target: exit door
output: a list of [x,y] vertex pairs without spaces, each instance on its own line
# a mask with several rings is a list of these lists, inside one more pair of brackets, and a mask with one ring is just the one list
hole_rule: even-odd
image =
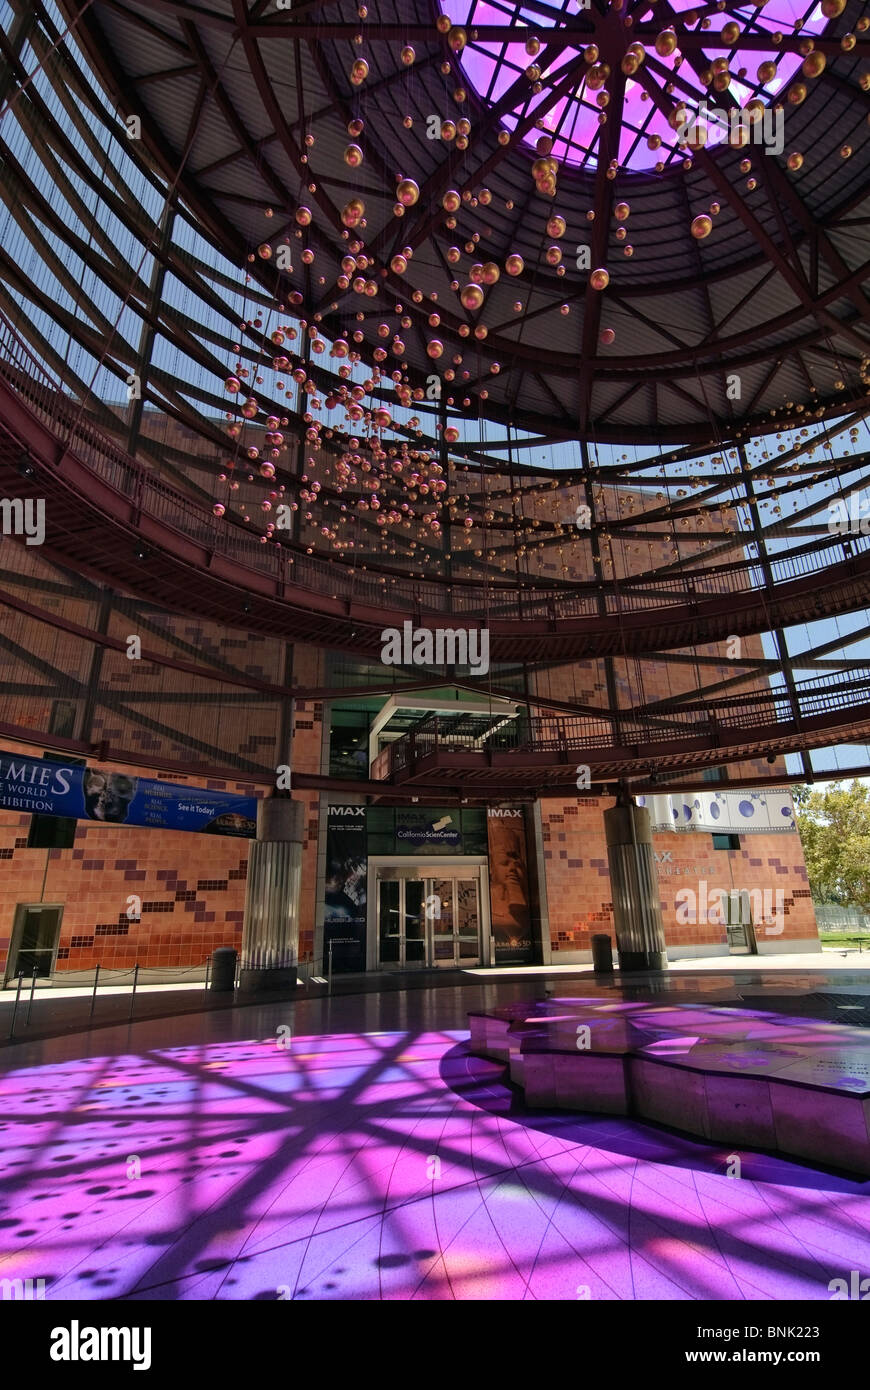
[[34,905],[22,904],[17,909],[7,970],[7,980],[16,979],[21,972],[29,979],[35,974],[39,978],[48,978],[51,974],[59,938],[63,907],[59,906]]

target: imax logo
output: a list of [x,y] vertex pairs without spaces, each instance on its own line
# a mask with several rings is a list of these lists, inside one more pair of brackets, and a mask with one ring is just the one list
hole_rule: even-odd
[[45,499],[40,499],[0,498],[0,534],[7,535],[25,536],[27,545],[42,545],[45,538]]
[[382,645],[381,659],[384,664],[407,666],[452,666],[467,667],[474,675],[485,675],[489,669],[489,633],[487,629],[414,629],[410,621],[405,621],[401,632],[397,628],[383,629],[381,636]]
[[10,1279],[5,1278],[0,1280],[0,1299],[22,1301],[29,1300],[45,1300],[45,1278]]
[[148,1370],[151,1366],[151,1328],[80,1327],[78,1320],[72,1320],[69,1327],[54,1327],[51,1332],[50,1358],[55,1361],[133,1361],[133,1370]]

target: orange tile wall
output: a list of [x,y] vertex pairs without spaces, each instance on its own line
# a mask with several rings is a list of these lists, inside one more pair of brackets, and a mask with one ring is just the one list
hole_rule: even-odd
[[[817,940],[817,930],[800,840],[796,833],[742,836],[740,851],[714,850],[709,834],[668,834],[653,835],[653,849],[660,855],[670,852],[672,862],[658,865],[660,899],[667,946],[692,954],[692,948],[716,945],[727,951],[726,928],[707,923],[679,925],[676,920],[675,894],[682,888],[690,888],[699,895],[699,880],[707,880],[708,894],[715,889],[764,889],[783,890],[784,931],[778,935],[766,935],[762,926],[756,928],[759,950],[783,949],[779,942]],[[593,933],[605,932],[615,937],[603,813],[614,802],[602,799],[584,798],[575,803],[544,802],[542,806],[542,839],[546,870],[551,949],[557,962],[559,953],[589,951]]]

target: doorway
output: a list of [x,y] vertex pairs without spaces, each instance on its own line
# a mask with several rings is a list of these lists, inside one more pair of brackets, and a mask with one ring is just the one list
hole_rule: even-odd
[[369,897],[375,915],[368,937],[372,948],[369,968],[392,970],[471,967],[485,962],[489,951],[489,916],[483,890],[481,861],[403,862],[370,860],[369,870],[373,880]]
[[727,895],[726,902],[727,918],[726,925],[727,941],[729,954],[757,954],[757,947],[753,921],[752,906],[749,892],[745,890],[732,890]]
[[48,979],[51,975],[59,939],[63,905],[19,904],[16,910],[11,947],[7,964],[6,981],[16,979],[21,972],[29,979],[35,974],[38,979]]

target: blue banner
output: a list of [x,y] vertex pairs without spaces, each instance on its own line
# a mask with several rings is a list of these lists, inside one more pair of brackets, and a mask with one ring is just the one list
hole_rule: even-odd
[[174,829],[226,836],[252,838],[256,836],[257,798],[142,778],[103,768],[69,764],[0,751],[0,807],[27,813],[91,820],[98,823]]

